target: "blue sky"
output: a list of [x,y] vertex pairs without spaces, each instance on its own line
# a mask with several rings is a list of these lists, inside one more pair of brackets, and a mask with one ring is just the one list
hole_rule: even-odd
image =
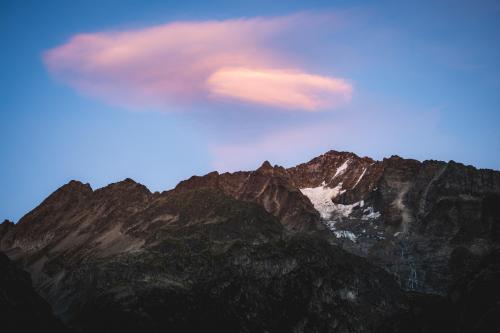
[[[0,6],[1,74],[0,83],[0,217],[16,221],[57,188],[72,179],[90,182],[94,189],[130,176],[153,190],[163,190],[194,174],[204,174],[214,169],[223,170],[253,169],[266,159],[273,163],[288,166],[305,161],[330,149],[346,150],[380,159],[394,154],[417,159],[454,160],[484,168],[500,169],[500,1],[215,1],[209,3],[205,1],[1,1]],[[308,102],[327,93],[328,101],[318,106],[293,109],[283,100],[277,104],[255,99],[263,94],[241,97],[239,88],[250,86],[252,82],[242,81],[221,96],[219,90],[210,90],[201,98],[179,96],[162,86],[153,98],[168,96],[159,103],[148,104],[147,95],[137,94],[140,84],[122,86],[108,66],[105,75],[86,72],[87,59],[67,58],[61,51],[77,35],[104,36],[111,47],[116,46],[113,32],[122,34],[124,43],[130,42],[130,35],[151,28],[187,21],[195,32],[206,22],[231,28],[206,40],[213,44],[230,32],[233,39],[220,48],[242,46],[253,54],[266,53],[265,59],[253,60],[252,65],[275,66],[258,74],[275,75],[279,89],[287,94],[296,92]],[[189,61],[177,63],[178,54],[163,50],[145,70],[191,70]],[[301,81],[305,74],[318,82],[348,84],[349,92],[333,88],[328,91],[313,91]],[[118,89],[112,94],[81,89],[81,82],[74,84],[75,75],[92,87],[103,82]],[[186,81],[182,73],[171,82],[189,83],[190,94],[200,92],[200,73]],[[242,78],[218,63],[223,83]],[[289,23],[279,23],[278,36],[267,27],[278,19]],[[182,48],[189,48],[191,39],[180,36]],[[55,50],[55,60],[43,58],[49,50]],[[126,71],[119,73],[121,79],[138,74]],[[131,105],[127,99],[141,98],[141,103]],[[166,26],[167,33],[178,33],[175,27]],[[220,52],[209,45],[205,52]],[[287,84],[291,80],[298,80],[292,87]],[[146,52],[143,59],[153,56]]]

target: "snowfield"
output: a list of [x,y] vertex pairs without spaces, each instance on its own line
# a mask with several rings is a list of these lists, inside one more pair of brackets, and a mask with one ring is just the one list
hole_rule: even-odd
[[336,208],[336,206],[331,199],[344,192],[341,190],[342,186],[342,182],[334,188],[327,187],[324,181],[320,186],[311,188],[307,188],[299,189],[303,194],[308,197],[311,202],[316,210],[320,213],[321,218],[325,219],[329,219]]
[[[331,200],[346,191],[342,189],[342,183],[340,183],[334,188],[327,187],[324,181],[320,186],[300,189],[301,193],[309,198],[315,209],[319,212],[321,217],[324,221],[325,225],[334,233],[337,238],[345,238],[356,243],[357,237],[352,231],[346,230],[337,230],[335,224],[339,219],[348,218],[350,217],[354,209],[358,208],[363,209],[361,220],[366,221],[378,219],[381,215],[380,213],[375,211],[373,207],[364,207],[365,203],[364,200],[359,201],[352,204],[345,205],[341,204],[336,204]],[[347,162],[338,169],[340,170]]]

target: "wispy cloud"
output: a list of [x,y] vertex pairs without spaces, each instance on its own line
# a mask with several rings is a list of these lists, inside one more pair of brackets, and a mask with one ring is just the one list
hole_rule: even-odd
[[66,43],[44,53],[44,61],[50,73],[63,82],[86,94],[97,97],[111,103],[137,108],[153,106],[165,107],[206,101],[233,100],[284,109],[312,111],[336,106],[349,100],[352,92],[352,85],[346,80],[308,72],[293,63],[292,56],[275,48],[272,43],[299,24],[317,19],[308,13],[275,18],[260,18],[211,21],[177,22],[135,30],[101,32],[75,35]]
[[246,142],[231,142],[213,145],[210,149],[211,154],[213,157],[212,167],[219,171],[225,171],[250,170],[254,169],[265,160],[269,160],[273,163],[282,163],[303,155],[304,153],[323,149],[327,149],[332,139],[332,134],[336,126],[333,122],[324,124],[316,124],[278,130]]
[[[291,166],[323,153],[331,149],[351,151],[380,159],[389,156],[395,152],[402,154],[412,150],[412,156],[405,156],[419,159],[436,158],[447,159],[454,145],[453,139],[441,130],[439,125],[441,108],[422,109],[409,115],[404,113],[394,113],[372,105],[357,105],[360,109],[369,111],[353,111],[343,117],[337,113],[334,120],[329,116],[311,122],[278,128],[271,131],[266,131],[262,134],[236,140],[221,140],[212,144],[209,149],[212,159],[212,168],[219,171],[253,170],[259,166],[264,160],[268,160],[273,164]],[[428,146],[433,146],[433,154],[428,151]],[[390,105],[388,109],[398,108],[394,105]],[[422,129],[425,129],[425,136],[422,136]]]

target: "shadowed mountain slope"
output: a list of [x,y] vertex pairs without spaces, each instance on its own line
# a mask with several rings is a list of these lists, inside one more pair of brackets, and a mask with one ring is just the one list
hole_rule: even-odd
[[0,252],[0,325],[2,332],[32,332],[37,331],[56,332],[66,332],[65,328],[53,315],[49,304],[41,297],[34,290],[28,273],[22,270],[4,254]]

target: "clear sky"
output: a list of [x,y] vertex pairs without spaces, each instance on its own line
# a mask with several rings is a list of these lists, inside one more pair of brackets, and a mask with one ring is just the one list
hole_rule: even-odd
[[257,168],[265,159],[287,167],[305,161],[330,149],[351,151],[378,159],[395,154],[408,158],[454,160],[484,168],[500,169],[500,1],[126,1],[94,0],[78,1],[4,1],[0,2],[0,193],[0,217],[16,221],[57,188],[72,179],[88,182],[95,188],[130,177],[156,191],[168,189],[193,174],[201,175],[213,170],[226,171]]

